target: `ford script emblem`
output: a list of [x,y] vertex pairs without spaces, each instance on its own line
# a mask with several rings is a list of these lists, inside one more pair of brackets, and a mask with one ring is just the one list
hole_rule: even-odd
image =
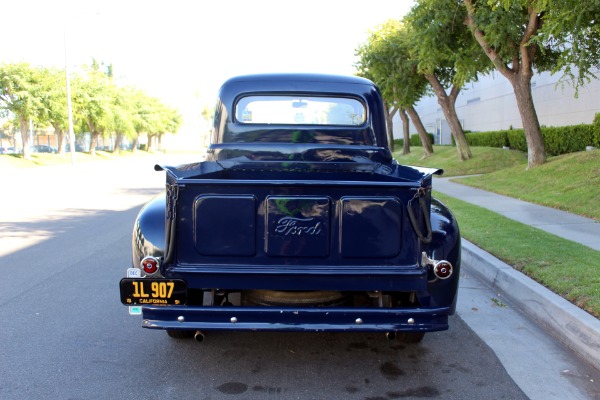
[[275,233],[279,234],[282,236],[301,236],[306,235],[311,236],[315,236],[320,234],[322,230],[322,225],[320,221],[317,221],[313,218],[305,218],[283,217],[277,223],[275,229]]

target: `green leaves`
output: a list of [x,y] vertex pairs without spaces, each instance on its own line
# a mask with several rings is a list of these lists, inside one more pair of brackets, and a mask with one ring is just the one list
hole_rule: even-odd
[[591,79],[600,64],[600,0],[574,1],[576,0],[554,1],[548,0],[549,4],[543,19],[544,23],[538,41],[552,43],[558,54],[556,61],[552,70],[554,72],[562,71],[566,77],[574,79],[577,86],[581,86]]
[[[110,67],[107,73],[101,69],[94,63],[91,67],[84,69],[71,78],[73,108],[75,123],[82,131],[89,131],[96,135],[110,135],[114,133],[133,138],[142,133],[149,134],[176,133],[181,123],[181,115],[174,109],[165,105],[158,99],[147,96],[143,91],[133,88],[126,88],[118,86],[113,82]],[[40,67],[33,67],[26,63],[0,64],[0,115],[13,115],[16,119],[26,121],[31,118],[37,125],[46,126],[50,125],[58,130],[67,131],[68,124],[65,71]]]
[[487,73],[493,66],[482,51],[465,22],[467,16],[466,9],[461,3],[454,0],[419,0],[404,19],[405,23],[410,27],[410,36],[411,56],[418,61],[418,69],[420,73],[435,75],[444,87],[455,86],[461,88],[467,82],[476,80],[478,73]]
[[0,65],[0,107],[5,109],[10,112],[25,119],[35,118],[44,113],[44,107],[40,99],[41,95],[40,91],[43,78],[42,74],[40,70],[32,67],[26,63],[16,63],[12,64],[4,64]]
[[360,59],[356,66],[359,74],[374,81],[380,88],[387,103],[404,108],[413,105],[428,92],[427,82],[422,75],[418,73],[417,64],[410,56],[409,33],[406,27],[402,22],[395,20],[388,20],[373,31],[369,37],[368,41],[356,51]]
[[536,50],[532,62],[534,67],[539,71],[562,72],[566,76],[576,80],[576,85],[583,85],[592,75],[593,71],[600,63],[600,0],[509,0],[478,2],[465,0],[465,4],[472,7],[474,23],[484,35],[485,43],[501,57],[506,66],[514,64],[513,60],[522,58],[522,50],[528,48]]

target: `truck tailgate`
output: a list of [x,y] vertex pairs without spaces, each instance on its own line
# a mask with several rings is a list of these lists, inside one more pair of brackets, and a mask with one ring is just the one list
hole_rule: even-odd
[[407,215],[407,207],[419,208],[419,202],[411,202],[420,187],[430,184],[431,174],[416,171],[414,180],[398,179],[393,165],[382,170],[380,165],[348,163],[325,163],[270,165],[260,174],[261,179],[253,179],[263,163],[245,163],[227,167],[213,163],[204,163],[182,169],[168,169],[168,183],[177,193],[177,201],[171,204],[173,223],[177,224],[176,237],[172,241],[175,246],[175,262],[178,266],[221,265],[225,268],[236,266],[276,266],[282,269],[303,266],[327,265],[331,267],[366,266],[393,266],[399,268],[416,268],[419,255],[419,243]]

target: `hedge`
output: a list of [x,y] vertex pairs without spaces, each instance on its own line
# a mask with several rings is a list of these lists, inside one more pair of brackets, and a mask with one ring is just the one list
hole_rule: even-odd
[[573,126],[561,127],[542,128],[542,133],[544,138],[547,154],[554,156],[573,152],[585,150],[587,146],[591,146],[595,144],[594,136],[595,126],[591,124],[587,125],[582,124]]
[[594,146],[599,147],[600,147],[600,113],[596,113],[595,116],[594,121],[593,123],[595,127],[594,134],[594,139],[595,143]]
[[[410,146],[415,146],[422,147],[422,143],[418,134],[412,134],[409,141]],[[395,148],[399,148],[403,147],[404,140],[402,139],[395,139],[394,142]],[[432,144],[434,143],[434,135],[430,133],[426,134],[428,135]]]
[[[586,146],[591,146],[600,147],[600,113],[595,115],[594,124],[586,124],[558,127],[542,127],[541,129],[547,154],[552,156],[585,150]],[[524,129],[513,129],[511,130],[492,131],[466,134],[468,144],[472,146],[495,147],[501,147],[506,146],[512,149],[527,152],[527,146]]]

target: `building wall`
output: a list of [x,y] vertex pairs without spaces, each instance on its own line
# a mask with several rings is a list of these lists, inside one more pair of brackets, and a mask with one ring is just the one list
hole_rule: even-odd
[[[457,99],[456,108],[464,129],[477,132],[515,128],[523,128],[512,87],[506,78],[497,73],[482,77],[477,81],[466,85]],[[532,92],[537,113],[541,125],[550,126],[564,126],[592,122],[595,114],[600,112],[600,79],[595,79],[579,89],[577,98],[575,95],[575,90],[569,82],[559,82],[560,74],[541,73],[532,77]],[[427,131],[436,135],[436,143],[450,144],[450,132],[436,97],[432,96],[421,100],[415,107],[420,116]],[[402,138],[402,121],[395,116],[394,125],[394,137]],[[410,131],[413,135],[417,131],[411,123]],[[600,72],[595,70],[595,75],[600,77]]]

